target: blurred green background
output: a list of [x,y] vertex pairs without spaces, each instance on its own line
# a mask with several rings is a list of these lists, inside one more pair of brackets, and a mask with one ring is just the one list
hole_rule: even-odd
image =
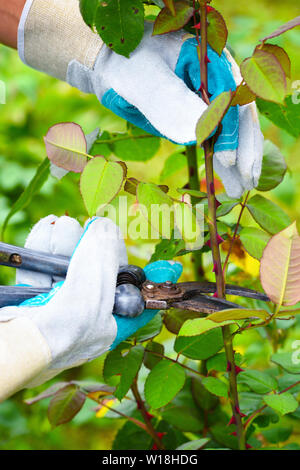
[[[43,138],[49,127],[58,122],[72,121],[81,125],[87,134],[97,127],[110,132],[121,132],[126,130],[126,123],[102,107],[94,96],[85,95],[63,83],[30,69],[21,63],[16,52],[0,45],[0,79],[6,84],[6,105],[0,105],[0,224],[1,226],[11,206],[30,181],[38,165],[46,156]],[[20,393],[0,405],[0,449],[109,449],[113,438],[122,420],[99,419],[95,417],[92,402],[88,403],[72,423],[51,430],[46,413],[47,401],[29,407],[22,402],[24,396],[36,395],[36,390]],[[251,54],[258,40],[282,24],[299,14],[299,2],[295,0],[277,1],[271,0],[228,2],[216,0],[212,4],[223,13],[229,29],[229,43],[235,52],[238,62]],[[16,214],[10,221],[5,237],[6,242],[23,245],[29,230],[40,218],[52,213],[59,216],[66,213],[83,223],[87,216],[78,190],[78,176],[70,174],[60,181],[51,177],[26,209]],[[300,220],[300,142],[277,128],[265,118],[261,116],[261,124],[265,136],[279,146],[287,161],[288,171],[282,184],[268,195],[286,210],[292,219]],[[188,181],[185,167],[166,178],[161,174],[166,160],[177,148],[164,140],[155,157],[148,162],[128,162],[130,176],[134,176],[146,181],[163,182],[178,187]],[[256,333],[244,335],[238,347],[246,354],[249,365],[265,366],[265,355],[268,351],[267,340]],[[272,41],[286,49],[292,59],[292,81],[300,79],[300,59],[299,54],[300,40],[299,27]],[[102,357],[87,365],[64,374],[61,379],[101,379]],[[130,261],[143,264],[149,257],[154,246],[129,243]],[[0,268],[0,284],[14,283],[12,270]],[[290,334],[289,342],[300,337],[300,328],[295,328]],[[191,274],[186,264],[187,277]]]

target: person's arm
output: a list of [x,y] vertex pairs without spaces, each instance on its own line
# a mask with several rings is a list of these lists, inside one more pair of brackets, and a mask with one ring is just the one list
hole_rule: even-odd
[[13,48],[17,50],[17,34],[19,21],[21,16],[24,5],[26,0],[0,0],[0,43]]

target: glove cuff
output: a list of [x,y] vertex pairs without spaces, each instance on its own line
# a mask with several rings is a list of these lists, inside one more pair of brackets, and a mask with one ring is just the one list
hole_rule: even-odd
[[79,8],[79,0],[27,0],[22,13],[18,29],[18,50],[21,60],[26,64],[38,70],[62,80],[66,80],[68,64],[74,59],[86,67],[92,69],[103,42],[97,34],[93,33],[83,20]]

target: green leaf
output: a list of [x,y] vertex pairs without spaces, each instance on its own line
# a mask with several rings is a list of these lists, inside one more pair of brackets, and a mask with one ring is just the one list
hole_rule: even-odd
[[187,406],[169,406],[162,414],[162,418],[181,431],[186,432],[200,432],[203,428],[203,422],[200,416],[197,415],[195,408],[191,408]]
[[117,53],[129,57],[130,53],[137,47],[143,36],[144,32],[144,10],[142,0],[106,0],[100,2],[96,13],[95,22],[96,28],[98,33],[107,46]]
[[157,17],[153,29],[153,35],[156,35],[168,33],[172,31],[176,31],[180,29],[189,21],[193,14],[193,9],[187,1],[180,0],[174,3],[176,13],[175,17],[168,7],[163,8]]
[[265,320],[270,317],[270,314],[266,311],[262,309],[250,309],[242,308],[240,309],[236,308],[228,309],[219,311],[212,314],[206,318],[211,321],[219,323],[230,320],[253,319],[259,319]]
[[185,370],[178,364],[168,360],[162,360],[152,369],[145,382],[145,396],[146,400],[150,406],[156,409],[166,405],[177,395],[184,385],[185,381]]
[[246,206],[257,223],[265,230],[271,234],[275,234],[287,227],[291,222],[289,216],[278,206],[276,204],[260,195],[255,195],[248,201]]
[[189,319],[199,318],[199,314],[200,313],[187,310],[184,310],[172,308],[171,310],[165,312],[163,317],[163,321],[167,329],[174,334],[178,334],[184,322]]
[[244,227],[239,234],[240,239],[245,250],[253,257],[259,260],[261,259],[264,250],[267,244],[270,239],[270,235],[263,231],[255,227]]
[[170,238],[174,227],[174,213],[171,209],[173,206],[173,200],[161,190],[156,184],[150,183],[139,183],[137,189],[137,198],[142,215],[148,220],[155,232],[166,238]]
[[157,313],[150,322],[149,322],[143,327],[138,330],[133,336],[136,342],[143,342],[148,340],[158,335],[160,332],[162,328],[162,318],[160,314],[161,313]]
[[207,390],[202,383],[202,381],[197,377],[192,377],[192,387],[191,385],[192,396],[195,403],[200,410],[209,411],[215,410],[219,403],[218,398]]
[[266,43],[265,44],[257,46],[256,50],[257,49],[262,50],[274,55],[277,59],[282,67],[286,76],[291,79],[291,62],[289,57],[285,50],[277,45]]
[[277,58],[268,52],[260,50],[255,50],[254,54],[251,57],[244,60],[240,67],[242,76],[253,93],[262,98],[269,101],[273,101],[278,103],[282,103],[286,95],[287,90],[287,86],[285,74]]
[[3,240],[5,231],[7,227],[9,221],[14,214],[28,206],[32,199],[39,191],[43,185],[47,180],[50,174],[50,163],[48,159],[49,158],[45,158],[38,167],[34,176],[25,189],[11,207],[10,210],[5,219],[2,228],[1,236]]
[[115,155],[121,159],[127,161],[147,161],[154,157],[158,150],[160,146],[160,140],[158,137],[147,134],[143,130],[136,128],[131,129],[127,139],[117,141],[111,144],[112,149]]
[[292,432],[293,428],[292,427],[288,427],[276,426],[276,427],[262,431],[262,434],[267,441],[271,443],[275,444],[286,441],[290,436]]
[[299,351],[295,350],[296,351],[288,352],[284,352],[276,353],[271,356],[271,361],[276,364],[283,368],[286,371],[292,374],[300,374],[300,356]]
[[241,203],[241,199],[233,199],[228,197],[226,193],[222,193],[217,195],[217,199],[221,204],[217,209],[217,217],[221,217],[226,215],[231,212],[231,210],[239,204]]
[[[225,352],[221,352],[208,359],[206,363],[207,369],[208,371],[213,370],[223,372],[225,372],[227,368],[227,360]],[[235,353],[235,362],[237,365],[241,365],[243,361],[243,358],[239,353]]]
[[174,348],[176,352],[192,359],[199,359],[203,360],[216,354],[223,346],[223,339],[220,326],[231,323],[233,322],[223,322],[223,324],[217,324],[205,318],[199,318],[197,319],[187,320],[180,330],[175,342]]
[[163,239],[158,243],[156,244],[154,253],[152,255],[150,262],[153,262],[159,260],[171,260],[175,257],[179,255],[180,251],[184,250],[185,246],[184,240],[176,239],[167,240],[169,239]]
[[280,184],[283,179],[287,169],[287,166],[284,158],[278,147],[269,140],[264,140],[264,152],[262,166],[262,170],[259,181],[258,186],[255,188],[260,191],[268,191],[274,188]]
[[300,135],[300,106],[295,105],[292,95],[288,95],[285,99],[283,104],[272,103],[272,102],[259,99],[256,100],[257,105],[260,112],[264,115],[277,126],[283,129],[291,135],[296,138]]
[[151,370],[156,364],[162,360],[162,356],[164,355],[164,346],[161,344],[154,341],[150,341],[146,346],[145,354],[144,359],[144,364],[147,368]]
[[163,2],[168,9],[169,9],[173,16],[175,16],[176,15],[176,11],[174,3],[175,0],[163,0]]
[[267,40],[278,36],[289,30],[293,29],[295,27],[300,25],[300,16],[297,17],[284,24],[274,31],[274,32],[260,40],[261,41],[263,42]]
[[99,0],[80,0],[80,11],[83,18],[85,22],[89,27],[93,27],[96,12],[99,2]]
[[204,447],[204,446],[211,440],[207,438],[203,438],[201,439],[189,441],[185,443],[178,447],[177,448],[176,450],[198,450]]
[[119,349],[111,351],[107,356],[104,363],[103,374],[106,381],[113,375],[121,375],[119,384],[118,384],[114,393],[115,397],[121,400],[125,396],[132,384],[132,383],[142,364],[144,353],[144,349],[142,345],[138,345],[133,347],[128,351],[123,352]]
[[185,155],[181,153],[175,153],[171,155],[165,160],[165,161],[163,169],[160,175],[160,181],[163,181],[167,179],[173,175],[187,166],[187,160]]
[[151,436],[142,429],[138,427],[132,421],[127,421],[122,428],[118,430],[112,446],[112,451],[129,450],[147,450],[151,449],[152,444],[153,440]]
[[256,100],[256,96],[245,83],[242,82],[237,88],[234,94],[233,101],[232,99],[231,106],[248,104]]
[[227,397],[228,395],[228,388],[226,384],[220,380],[214,377],[205,377],[202,381],[203,384],[206,389],[211,393],[217,396],[223,397]]
[[91,217],[96,214],[96,212],[112,201],[119,192],[123,183],[124,177],[124,168],[117,162],[108,162],[104,157],[98,156],[92,159],[85,167],[80,180],[80,188],[85,205],[89,215]]
[[207,13],[208,26],[207,29],[207,39],[210,46],[221,56],[223,50],[226,45],[228,34],[227,27],[223,17],[218,11],[214,9],[210,9]]
[[274,410],[282,415],[283,415],[294,412],[298,407],[298,403],[297,401],[291,393],[286,392],[281,394],[266,395],[264,398],[264,402]]
[[297,231],[296,222],[294,223],[271,238],[265,249],[261,260],[260,271],[260,276],[262,287],[271,300],[277,304],[277,312],[282,304],[287,305],[294,305],[300,301],[300,237]]
[[71,421],[74,416],[79,412],[82,407],[84,403],[86,398],[84,393],[80,389],[77,385],[69,384],[56,392],[51,401],[49,405],[48,412],[48,419],[52,426],[57,426]]
[[229,90],[228,92],[222,92],[218,97],[214,99],[205,111],[201,116],[197,124],[196,131],[197,141],[200,146],[211,134],[215,129],[221,122],[230,104],[232,94]]
[[64,123],[60,123],[50,127],[44,139],[47,155],[51,162],[61,168],[78,173],[82,172],[86,164],[88,159],[86,138],[80,125],[70,122],[66,122]]
[[246,370],[238,374],[238,383],[243,383],[247,384],[250,388],[252,390],[256,393],[261,394],[265,394],[272,391],[277,389],[278,385],[276,380],[273,377],[266,373],[258,370]]
[[177,192],[178,192],[183,195],[187,194],[193,197],[201,200],[207,198],[207,193],[198,190],[194,190],[183,188],[177,188]]

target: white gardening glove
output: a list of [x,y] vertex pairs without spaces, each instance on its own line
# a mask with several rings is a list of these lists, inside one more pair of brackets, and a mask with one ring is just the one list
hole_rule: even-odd
[[[115,53],[102,43],[98,35],[90,31],[81,18],[78,6],[78,0],[27,0],[20,23],[18,45],[20,56],[25,63],[56,77],[67,80],[70,84],[87,93],[94,93],[103,104],[114,112],[136,125],[155,135],[163,136],[179,144],[192,144],[196,141],[195,129],[199,118],[207,106],[196,92],[200,87],[200,74],[196,46],[191,38],[183,42],[183,31],[152,37],[152,24],[145,24],[145,34],[141,43],[128,59]],[[215,146],[215,167],[224,183],[228,196],[239,197],[245,189],[252,189],[257,182],[261,166],[261,137],[258,122],[253,123],[253,115],[245,110],[239,110],[235,107],[229,110],[222,122],[223,128]],[[208,53],[210,61],[208,65],[210,93],[213,99],[223,91],[236,88],[230,65],[225,53],[220,57],[209,48]]]
[[[76,220],[66,217],[49,216],[37,223],[28,238],[25,246],[57,254],[70,255],[78,242],[71,260],[65,281],[61,287],[54,289],[54,295],[47,296],[43,295],[29,300],[30,306],[21,305],[1,308],[0,313],[0,321],[5,322],[14,318],[26,317],[37,327],[49,347],[51,359],[48,369],[40,376],[36,378],[31,386],[41,383],[65,369],[75,366],[99,356],[110,348],[117,335],[117,324],[112,313],[114,302],[117,275],[120,264],[127,264],[127,256],[124,242],[116,225],[108,219],[104,218],[93,219],[88,225],[81,239],[82,229]],[[23,271],[19,271],[17,278],[19,282],[36,286],[51,287],[52,280],[50,276]]]

